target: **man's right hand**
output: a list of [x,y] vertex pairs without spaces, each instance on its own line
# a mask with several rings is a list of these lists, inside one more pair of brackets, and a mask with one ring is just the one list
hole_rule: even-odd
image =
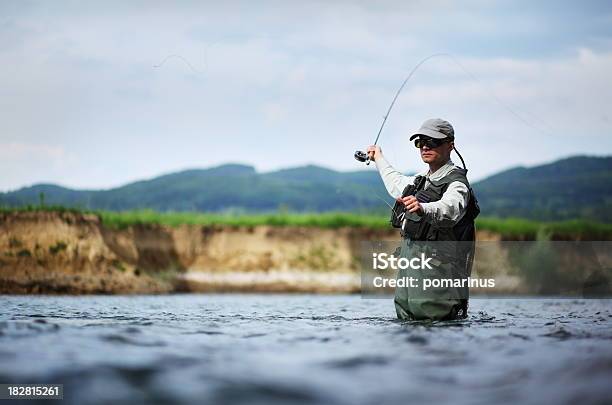
[[367,154],[370,160],[375,161],[378,157],[382,156],[382,152],[381,148],[377,145],[372,145],[367,148]]

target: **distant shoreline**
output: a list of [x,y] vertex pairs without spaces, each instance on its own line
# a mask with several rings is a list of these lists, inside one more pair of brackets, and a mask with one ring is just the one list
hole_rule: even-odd
[[[0,215],[23,212],[45,212],[68,213],[97,216],[104,225],[113,229],[123,229],[135,225],[161,225],[173,227],[184,225],[248,227],[253,226],[299,226],[332,229],[344,227],[365,228],[380,230],[390,230],[389,215],[385,214],[346,212],[301,213],[287,212],[240,214],[206,213],[200,212],[160,212],[148,209],[124,211],[107,211],[85,210],[60,206],[40,207],[36,205],[14,208],[0,207]],[[476,219],[477,230],[498,234],[502,240],[535,240],[538,236],[553,240],[612,240],[612,224],[595,222],[590,220],[580,219],[560,221],[538,221],[521,218],[507,218],[487,217],[482,215]]]
[[[0,210],[0,294],[152,294],[182,292],[291,292],[316,293],[359,293],[360,244],[364,241],[399,239],[397,230],[390,227],[385,217],[340,213],[225,216],[212,214],[178,213],[161,214],[150,211],[89,213],[55,207],[44,208]],[[483,219],[478,226],[477,239],[481,241],[532,240],[536,237],[560,240],[610,240],[609,226],[578,222],[545,224],[528,221]],[[514,292],[522,292],[520,283],[515,276],[499,274],[507,279],[506,286]]]

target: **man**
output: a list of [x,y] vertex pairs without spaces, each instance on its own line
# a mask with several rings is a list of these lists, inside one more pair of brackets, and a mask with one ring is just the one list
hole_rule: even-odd
[[[438,256],[434,277],[466,278],[470,276],[474,249],[473,242],[475,238],[474,219],[480,212],[466,177],[467,170],[459,168],[449,159],[454,146],[454,129],[450,123],[438,118],[426,120],[419,130],[410,137],[419,149],[422,160],[429,165],[429,169],[415,176],[407,176],[394,169],[384,156],[379,146],[370,146],[367,150],[369,158],[375,162],[387,190],[391,196],[397,199],[396,207],[401,207],[401,221],[395,226],[399,227],[406,243],[402,244],[402,255],[415,255],[415,245],[422,251],[424,244],[428,245],[427,252]],[[397,287],[395,297],[395,303],[397,314],[400,319],[436,319],[441,320],[463,318],[467,316],[468,288],[444,289],[425,293],[420,289]],[[403,270],[398,276],[415,275]]]

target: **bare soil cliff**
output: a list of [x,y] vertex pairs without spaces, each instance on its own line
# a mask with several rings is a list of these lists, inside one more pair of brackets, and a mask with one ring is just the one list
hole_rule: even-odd
[[0,293],[59,293],[76,294],[99,293],[163,293],[179,291],[278,291],[353,292],[359,290],[359,277],[357,264],[360,241],[394,239],[398,236],[393,230],[378,230],[351,228],[329,229],[306,227],[277,227],[267,226],[245,227],[184,225],[176,228],[157,225],[134,225],[122,230],[105,227],[97,216],[67,212],[15,212],[0,214]]

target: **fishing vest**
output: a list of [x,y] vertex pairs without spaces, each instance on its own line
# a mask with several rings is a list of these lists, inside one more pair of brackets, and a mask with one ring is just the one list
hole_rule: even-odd
[[392,226],[399,229],[403,238],[415,241],[475,241],[475,230],[474,221],[480,212],[477,200],[466,176],[467,170],[456,167],[439,180],[429,180],[429,186],[424,189],[427,178],[421,175],[416,177],[413,183],[406,186],[402,193],[402,198],[413,194],[421,204],[440,200],[450,184],[456,180],[468,186],[469,196],[466,211],[462,218],[453,227],[436,227],[422,217],[414,213],[407,213],[402,203],[396,202],[392,210],[391,221]]

